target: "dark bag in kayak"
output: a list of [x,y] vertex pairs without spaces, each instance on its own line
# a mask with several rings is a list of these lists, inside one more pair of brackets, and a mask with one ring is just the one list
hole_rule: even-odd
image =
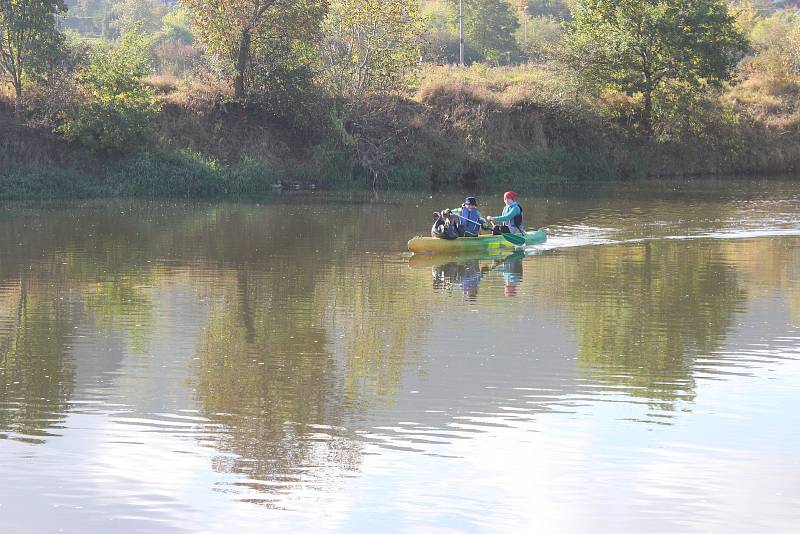
[[506,225],[498,225],[493,227],[492,232],[493,235],[499,235],[507,233],[511,233],[510,228]]
[[439,213],[435,213],[436,218],[431,229],[431,237],[450,240],[459,238],[457,226],[443,217]]

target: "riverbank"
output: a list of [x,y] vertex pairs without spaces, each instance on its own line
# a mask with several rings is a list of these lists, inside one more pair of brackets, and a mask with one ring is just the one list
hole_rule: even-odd
[[238,105],[223,88],[211,88],[195,83],[159,84],[160,111],[145,145],[117,153],[94,153],[55,134],[53,120],[16,119],[7,103],[0,108],[0,198],[32,198],[130,196],[139,197],[174,196],[207,197],[261,194],[290,183],[328,189],[433,189],[465,185],[482,188],[582,181],[632,180],[674,176],[792,173],[800,167],[800,113],[797,108],[800,86],[796,81],[750,78],[717,94],[678,104],[653,135],[644,135],[637,126],[637,99],[620,94],[590,95],[575,81],[541,67],[490,68],[479,65],[469,68],[427,67],[404,95],[372,100],[359,106],[318,98],[305,102],[293,116],[278,117],[264,110]]

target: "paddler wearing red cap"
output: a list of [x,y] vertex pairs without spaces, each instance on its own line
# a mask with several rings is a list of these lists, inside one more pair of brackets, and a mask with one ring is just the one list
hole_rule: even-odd
[[[501,232],[504,230],[501,226],[506,226],[509,232],[525,234],[523,211],[520,205],[516,202],[517,194],[511,191],[504,193],[503,199],[505,204],[502,215],[493,217],[491,216],[485,217],[489,221],[498,224]],[[498,233],[496,228],[494,233]]]

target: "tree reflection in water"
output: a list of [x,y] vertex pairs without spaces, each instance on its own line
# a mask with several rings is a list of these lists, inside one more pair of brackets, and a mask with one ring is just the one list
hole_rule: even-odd
[[74,368],[64,357],[70,342],[74,311],[67,302],[58,296],[58,290],[48,282],[41,283],[26,279],[6,280],[0,287],[0,436],[7,434],[16,439],[33,443],[43,443],[62,423],[74,387]]
[[573,320],[579,345],[578,360],[591,379],[622,387],[628,394],[647,398],[662,410],[671,411],[676,400],[691,400],[694,395],[694,357],[711,355],[721,347],[737,311],[741,309],[747,294],[741,284],[736,265],[721,253],[722,243],[693,240],[595,247],[572,251],[559,262],[563,284],[571,289],[562,296]]
[[118,218],[111,207],[80,219],[70,228],[59,218],[45,220],[39,232],[7,225],[0,230],[0,334],[0,433],[36,440],[61,425],[74,391],[74,367],[69,354],[74,329],[89,320],[103,330],[124,333],[133,352],[149,350],[156,303],[151,301],[153,289],[166,289],[180,281],[210,308],[190,364],[197,408],[219,429],[197,438],[221,453],[214,458],[215,469],[245,477],[245,483],[271,494],[287,491],[285,482],[359,470],[364,454],[363,421],[397,402],[409,368],[424,376],[427,363],[419,356],[419,339],[428,334],[430,315],[443,305],[442,289],[477,303],[480,287],[499,290],[479,293],[488,311],[512,304],[521,315],[560,312],[571,320],[578,345],[577,362],[589,382],[641,399],[666,414],[694,398],[699,356],[707,363],[720,350],[738,312],[754,297],[777,290],[785,292],[793,313],[800,317],[798,248],[782,240],[662,240],[621,245],[578,247],[526,259],[523,254],[465,260],[411,259],[411,265],[425,270],[409,276],[403,256],[364,254],[360,244],[375,214],[367,206],[334,231],[314,220],[292,234],[297,207],[261,208],[249,205],[217,205],[162,212],[147,205]]
[[[308,482],[325,479],[331,472],[340,473],[359,469],[364,442],[354,434],[366,412],[393,402],[401,382],[403,370],[416,360],[410,344],[426,329],[426,316],[416,307],[395,305],[402,295],[426,309],[432,297],[423,287],[412,285],[402,274],[403,265],[380,262],[326,266],[313,260],[290,256],[272,258],[215,275],[215,280],[227,280],[211,289],[213,304],[210,321],[200,341],[196,366],[196,392],[204,415],[221,424],[221,431],[208,438],[216,449],[230,454],[214,462],[217,469],[245,475],[259,488],[275,495],[287,489],[285,485],[264,485],[263,481]],[[299,269],[302,275],[286,277],[284,273]]]

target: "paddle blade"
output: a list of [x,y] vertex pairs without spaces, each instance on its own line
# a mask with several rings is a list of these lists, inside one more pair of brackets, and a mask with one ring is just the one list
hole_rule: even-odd
[[526,244],[526,240],[524,236],[510,233],[503,233],[502,235],[505,240],[516,246],[523,246]]

